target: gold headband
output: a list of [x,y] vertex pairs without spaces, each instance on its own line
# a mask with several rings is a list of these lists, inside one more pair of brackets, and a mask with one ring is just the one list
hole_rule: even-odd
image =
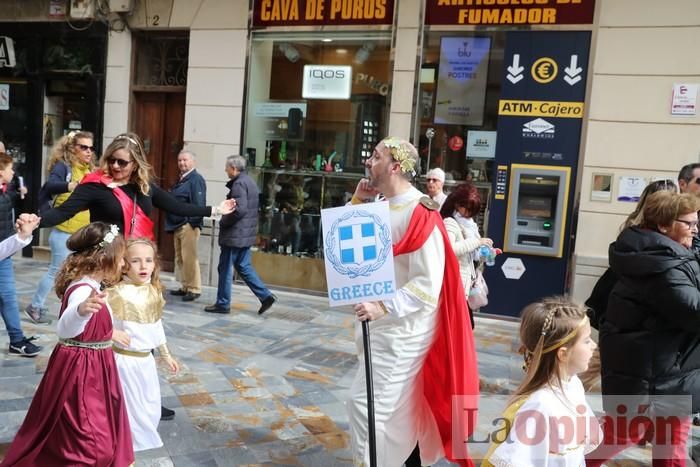
[[155,250],[155,246],[154,243],[147,239],[139,238],[135,239],[129,239],[127,242],[127,249],[132,246],[137,244],[141,244],[149,246],[153,249]]
[[119,135],[114,139],[116,140],[121,139],[125,139],[127,140],[138,147],[140,147],[139,143],[134,139],[127,135]]
[[580,329],[588,322],[588,318],[586,315],[581,321],[574,330],[573,330],[558,342],[542,350],[542,354],[544,354],[559,348],[561,347],[575,337]]
[[393,159],[399,162],[402,173],[410,173],[415,177],[415,167],[416,161],[411,157],[410,152],[400,140],[394,137],[388,137],[381,141],[389,149]]

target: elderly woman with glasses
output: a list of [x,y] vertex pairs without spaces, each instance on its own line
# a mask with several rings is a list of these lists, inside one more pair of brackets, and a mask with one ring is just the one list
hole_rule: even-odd
[[[643,208],[641,225],[626,227],[609,249],[610,266],[618,279],[610,295],[605,318],[600,328],[600,346],[603,404],[608,416],[604,428],[604,440],[600,447],[587,456],[587,467],[598,466],[626,447],[642,440],[651,440],[653,465],[684,466],[685,448],[690,423],[691,403],[693,412],[700,410],[700,306],[700,265],[691,247],[693,238],[698,232],[698,213],[700,199],[694,195],[662,190],[648,196]],[[688,405],[669,406],[666,412],[653,412],[664,405],[662,396],[685,396]],[[663,434],[659,433],[658,415],[666,415]],[[648,408],[635,423],[635,418],[644,407]],[[624,401],[615,397],[625,395]],[[667,416],[675,415],[675,422]],[[621,401],[626,407],[620,410]]]
[[[93,133],[86,131],[73,131],[57,140],[52,149],[48,165],[48,179],[42,187],[39,197],[40,213],[64,203],[75,189],[83,178],[94,169],[94,160]],[[25,310],[25,314],[35,323],[50,324],[51,320],[46,317],[47,310],[45,303],[48,294],[53,286],[55,276],[61,265],[70,252],[66,246],[66,242],[70,235],[89,223],[90,217],[87,211],[77,213],[73,216],[54,226],[49,235],[49,243],[51,256],[48,270],[40,281],[37,289],[30,303]]]
[[158,208],[177,215],[199,217],[231,213],[235,208],[235,202],[228,200],[221,202],[219,206],[201,206],[180,202],[169,193],[163,190],[152,181],[153,177],[152,168],[146,158],[146,153],[139,137],[133,133],[126,133],[116,137],[105,150],[99,161],[97,170],[87,175],[63,204],[42,214],[41,227],[53,226],[62,222],[83,210],[89,210],[91,221],[100,221],[117,225],[126,238],[139,237],[154,239],[154,225],[149,217],[154,207]]

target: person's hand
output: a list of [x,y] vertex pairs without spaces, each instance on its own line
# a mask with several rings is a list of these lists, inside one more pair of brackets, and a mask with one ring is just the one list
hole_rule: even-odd
[[93,290],[89,297],[85,301],[79,305],[78,310],[77,309],[79,315],[84,317],[99,312],[105,304],[106,292],[100,292]]
[[20,239],[25,240],[31,237],[33,230],[37,228],[39,224],[41,218],[34,214],[22,213],[16,221],[15,228]]
[[73,191],[74,191],[78,184],[78,182],[73,182],[75,181],[68,183],[68,191],[72,192]]
[[26,186],[20,186],[18,190],[22,198],[28,193],[28,190]]
[[163,357],[163,360],[165,363],[169,368],[173,374],[177,374],[178,373],[180,368],[179,364],[172,356],[168,355]]
[[371,186],[368,179],[364,178],[359,181],[354,194],[352,198],[357,198],[363,201],[368,199],[373,198],[379,193],[375,188]]
[[494,246],[493,245],[493,240],[489,238],[482,237],[481,239],[480,237],[480,245],[486,245],[490,247]]
[[356,316],[359,321],[364,321],[368,320],[373,321],[378,319],[382,317],[386,314],[383,308],[376,302],[365,302],[354,305],[354,309]]
[[128,347],[130,344],[130,337],[124,330],[113,329],[112,340],[117,343],[124,347]]
[[224,215],[228,214],[232,212],[236,209],[236,203],[235,199],[229,199],[223,201],[219,204],[217,208],[219,213],[222,215]]

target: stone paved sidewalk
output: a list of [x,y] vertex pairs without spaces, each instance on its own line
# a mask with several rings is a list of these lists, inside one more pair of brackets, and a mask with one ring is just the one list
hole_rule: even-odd
[[[175,420],[159,424],[164,447],[137,454],[136,466],[251,466],[256,465],[351,466],[346,412],[343,404],[357,368],[357,361],[353,339],[353,318],[349,308],[330,309],[325,298],[276,291],[280,301],[262,317],[257,315],[259,303],[246,287],[235,285],[233,293],[233,307],[230,315],[212,315],[203,311],[204,306],[214,302],[215,290],[206,286],[199,301],[187,303],[168,295],[164,321],[171,350],[181,364],[182,370],[176,377],[161,371],[163,403],[176,411]],[[517,322],[479,317],[476,332],[483,397],[478,432],[483,435],[491,431],[490,421],[501,413],[503,399],[490,398],[491,394],[508,394],[522,377],[521,360],[517,354]],[[7,332],[0,331],[0,441],[0,459],[22,421],[56,341],[54,326],[33,325],[23,314],[22,325],[27,335],[38,335],[46,349],[34,360],[7,355]],[[17,257],[15,264],[18,294],[22,307],[27,304],[47,266],[45,261]],[[649,454],[640,448],[625,452],[627,459],[647,459]],[[58,302],[54,295],[50,301],[50,316],[56,318]],[[178,286],[167,273],[164,281],[170,290]],[[630,460],[617,465],[650,465],[646,462]],[[475,448],[474,456],[486,446]],[[438,466],[451,465],[443,460]]]

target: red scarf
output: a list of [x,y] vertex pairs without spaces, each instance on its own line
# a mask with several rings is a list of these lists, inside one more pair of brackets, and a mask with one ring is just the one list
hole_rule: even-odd
[[[117,187],[110,187],[109,186],[113,181],[111,177],[107,175],[99,169],[84,176],[80,183],[100,183],[110,188],[112,192],[119,202],[121,206],[123,215],[124,237],[128,239],[131,238],[147,238],[151,240],[155,240],[154,233],[154,223],[143,211],[139,205],[122,190]],[[134,221],[132,226],[132,220]]]
[[[438,321],[433,341],[419,376],[423,381],[423,394],[437,423],[447,459],[466,467],[473,467],[473,461],[467,457],[466,442],[476,426],[476,418],[479,390],[479,379],[475,345],[467,302],[461,279],[458,261],[453,251],[442,220],[437,211],[432,211],[419,204],[413,212],[407,231],[401,240],[392,247],[395,256],[410,253],[421,248],[437,226],[443,238],[445,250],[445,264],[444,277],[438,304]],[[453,396],[457,396],[457,404],[453,414]]]

